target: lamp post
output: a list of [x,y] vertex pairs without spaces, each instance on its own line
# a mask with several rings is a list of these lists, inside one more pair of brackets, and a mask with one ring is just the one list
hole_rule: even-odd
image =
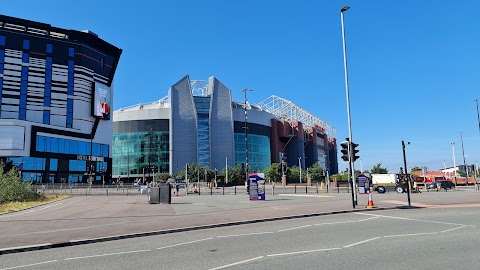
[[468,186],[468,168],[466,164],[466,162],[464,150],[463,136],[463,132],[461,132],[461,138],[462,148],[462,152],[464,164],[464,166],[466,174],[466,186]]
[[245,171],[246,175],[245,177],[247,184],[247,192],[249,192],[248,188],[249,186],[249,172],[248,153],[248,137],[247,118],[247,93],[248,91],[252,91],[253,93],[253,90],[249,89],[242,89],[242,92],[244,92],[244,102],[245,100],[244,106],[245,126],[244,125],[245,133],[245,153],[246,157],[245,162]]
[[480,117],[478,103],[478,99],[474,99],[474,100],[476,103],[477,117],[478,121],[479,131],[480,133]]
[[300,176],[300,181],[298,182],[302,183],[302,168],[301,161],[302,157],[298,157],[299,162]]
[[453,161],[454,165],[453,163],[454,167],[454,178],[455,186],[457,185],[457,181],[456,177],[457,173],[456,167],[455,154],[454,148],[455,142],[451,142],[452,148]]
[[[407,182],[407,191],[408,205],[411,206],[410,193],[410,181],[408,177],[407,170],[406,156],[405,151],[405,147],[406,147],[404,142],[402,139],[402,147],[403,153],[404,165],[405,175],[405,179]],[[409,145],[410,143],[411,142],[406,143]]]
[[349,137],[349,149],[348,147],[349,155],[349,168],[351,177],[352,189],[352,197],[353,209],[357,203],[356,184],[355,173],[354,168],[354,164],[352,160],[351,146],[352,138],[352,130],[351,126],[350,107],[349,90],[348,81],[348,68],[347,64],[346,43],[345,33],[344,18],[344,12],[348,10],[351,7],[345,6],[341,8],[341,16],[342,34],[344,62],[344,66],[345,84],[346,92],[347,114],[348,119]]
[[478,164],[476,160],[475,165],[475,190],[478,191],[479,189],[478,183],[477,180]]

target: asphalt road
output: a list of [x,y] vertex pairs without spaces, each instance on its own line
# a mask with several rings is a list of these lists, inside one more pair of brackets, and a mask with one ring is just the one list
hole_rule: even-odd
[[389,210],[331,215],[200,230],[194,231],[129,239],[23,253],[0,255],[0,270],[13,269],[201,269],[393,269],[477,269],[480,264],[478,249],[480,242],[480,207],[449,207],[447,208],[426,208]]

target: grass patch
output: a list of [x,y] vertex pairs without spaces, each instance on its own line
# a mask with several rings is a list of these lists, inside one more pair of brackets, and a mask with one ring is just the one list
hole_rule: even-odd
[[37,200],[33,201],[21,202],[12,202],[0,204],[0,214],[1,214],[18,211],[37,206],[56,201],[64,199],[71,197],[70,195],[60,194],[56,194],[54,195],[48,195],[42,196]]

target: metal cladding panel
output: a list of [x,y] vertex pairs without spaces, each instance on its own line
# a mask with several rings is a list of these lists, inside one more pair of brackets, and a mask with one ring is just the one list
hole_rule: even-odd
[[210,128],[210,167],[219,169],[225,167],[225,160],[227,157],[228,166],[234,167],[234,130],[232,110],[232,101],[231,92],[228,88],[215,78],[211,77],[209,80],[209,87],[211,87]]
[[[248,108],[247,111],[248,122],[262,125],[271,127],[271,119],[274,119],[275,117],[274,115],[265,111],[252,110]],[[244,122],[245,118],[245,115],[244,108],[233,108],[233,120],[235,121]]]
[[170,130],[171,153],[170,172],[173,173],[173,168],[183,168],[188,163],[197,163],[197,124],[196,113],[193,100],[192,92],[190,86],[190,81],[188,75],[182,79],[170,88],[169,93],[171,105]]

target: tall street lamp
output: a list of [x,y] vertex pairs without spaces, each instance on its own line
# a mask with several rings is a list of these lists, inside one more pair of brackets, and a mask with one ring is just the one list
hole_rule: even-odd
[[476,102],[477,115],[479,130],[480,133],[480,117],[478,103],[478,99],[474,99],[475,103]]
[[456,167],[455,156],[455,152],[454,148],[455,142],[451,142],[452,148],[453,161],[454,165],[453,163],[454,169],[454,180],[456,186],[457,184],[457,177],[456,179],[457,172]]
[[[245,101],[244,105],[245,123],[244,130],[245,128],[245,155],[246,153],[245,168],[246,178],[245,178],[247,183],[247,187],[249,187],[249,172],[248,153],[248,137],[247,118],[247,93],[248,91],[252,91],[253,93],[253,90],[249,89],[242,89],[242,92],[244,92],[244,101]],[[249,191],[247,188],[247,192]]]
[[354,165],[352,158],[351,148],[352,136],[351,120],[350,113],[350,101],[349,97],[348,74],[347,60],[346,47],[345,29],[344,22],[344,12],[348,10],[351,7],[345,6],[341,8],[341,14],[342,36],[343,45],[344,65],[345,84],[346,92],[347,114],[348,118],[349,138],[349,145],[348,149],[349,153],[349,168],[351,177],[352,189],[352,197],[353,209],[357,203],[356,184]]
[[[406,147],[404,142],[402,139],[402,147],[403,153],[404,165],[405,175],[405,179],[407,183],[407,191],[408,205],[411,206],[410,193],[410,179],[408,178],[407,169],[406,156],[405,151],[405,147]],[[410,143],[411,142],[407,142],[408,146]]]
[[298,182],[302,183],[302,168],[301,161],[302,157],[298,157],[299,164],[300,174],[300,181]]
[[465,155],[464,151],[463,134],[463,132],[461,132],[461,138],[462,148],[462,152],[464,164],[464,166],[466,174],[466,186],[468,186],[468,169],[466,163]]

